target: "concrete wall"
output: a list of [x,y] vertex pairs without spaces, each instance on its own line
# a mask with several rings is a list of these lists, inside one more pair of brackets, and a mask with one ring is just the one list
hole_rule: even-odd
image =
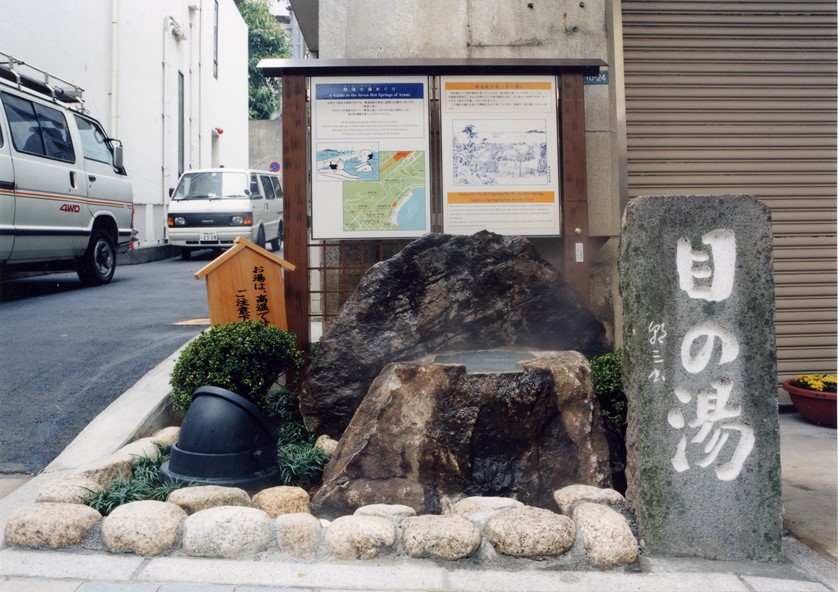
[[[620,47],[614,47],[612,36],[619,23],[619,3],[605,0],[393,0],[384,5],[376,0],[319,0],[319,58],[324,59],[378,58],[596,58],[613,65],[621,58]],[[614,330],[614,319],[619,316],[619,301],[613,269],[616,265],[614,243],[619,233],[622,210],[623,169],[620,156],[621,136],[619,107],[622,91],[611,72],[619,75],[618,68],[609,67],[610,83],[606,85],[589,85],[585,88],[589,215],[589,236],[611,239],[597,256],[592,267],[592,303],[593,312],[605,323],[614,342],[619,345],[620,337]],[[557,239],[539,239],[534,241],[544,256],[558,265],[561,253],[561,241]]]
[[[246,167],[248,162],[247,90],[247,29],[232,0],[219,0],[219,55],[218,78],[213,75],[214,0],[75,0],[71,2],[3,0],[0,24],[0,50],[85,88],[85,108],[125,145],[125,163],[134,187],[135,226],[139,232],[140,248],[165,242],[165,218],[168,188],[176,184],[178,173],[178,72],[184,75],[185,170],[222,164],[231,167]],[[220,137],[212,133],[214,127],[224,130]]]
[[282,163],[282,151],[281,120],[253,120],[249,122],[249,167],[268,171],[271,162]]

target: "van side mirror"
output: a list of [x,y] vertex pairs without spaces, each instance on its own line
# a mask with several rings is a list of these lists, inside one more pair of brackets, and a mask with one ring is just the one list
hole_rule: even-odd
[[174,192],[174,188],[172,187],[171,186],[168,190],[168,194],[170,198],[171,198]]
[[113,148],[113,166],[117,169],[122,169],[124,164],[123,149],[123,145],[114,145]]

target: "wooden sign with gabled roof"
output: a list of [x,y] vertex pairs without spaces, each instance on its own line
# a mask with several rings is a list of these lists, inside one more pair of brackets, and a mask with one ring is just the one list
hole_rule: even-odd
[[242,237],[238,237],[232,247],[196,273],[195,279],[206,278],[210,320],[213,325],[252,320],[274,325],[287,332],[288,328],[283,280],[283,268],[293,272],[296,266]]

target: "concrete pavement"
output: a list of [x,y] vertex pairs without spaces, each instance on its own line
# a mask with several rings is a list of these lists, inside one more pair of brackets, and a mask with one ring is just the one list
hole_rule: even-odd
[[[521,569],[473,569],[466,564],[400,559],[364,561],[300,561],[204,559],[176,555],[148,558],[81,549],[54,551],[0,546],[0,592],[160,592],[355,591],[478,592],[573,591],[663,591],[821,592],[838,590],[836,512],[838,508],[836,430],[809,425],[795,413],[781,413],[784,520],[789,535],[783,540],[784,560],[778,564],[714,561],[685,558],[643,557],[634,565],[615,571],[561,571],[542,568],[536,560]],[[177,351],[95,419],[42,474],[30,479],[22,476],[0,480],[0,495],[8,492],[0,501],[0,525],[16,508],[33,503],[38,491],[46,483],[115,450],[131,440],[165,425],[168,418],[165,404],[169,373]]]

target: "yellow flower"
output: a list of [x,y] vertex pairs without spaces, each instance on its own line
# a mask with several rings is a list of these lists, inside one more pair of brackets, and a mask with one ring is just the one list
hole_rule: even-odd
[[813,374],[811,375],[799,375],[794,378],[794,382],[803,388],[806,388],[812,390],[834,392],[836,391],[836,374]]

